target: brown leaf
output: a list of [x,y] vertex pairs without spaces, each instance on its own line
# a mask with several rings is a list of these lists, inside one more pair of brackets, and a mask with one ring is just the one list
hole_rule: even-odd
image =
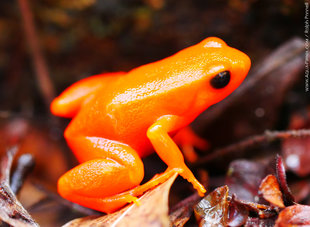
[[299,226],[309,226],[310,224],[310,215],[309,217],[310,210],[310,206],[302,205],[295,205],[286,208],[281,212],[280,213],[277,220],[276,221],[276,227]]
[[228,186],[231,194],[235,194],[240,199],[247,201],[253,202],[257,202],[258,194],[258,189],[261,181],[266,174],[266,168],[263,164],[255,162],[244,160],[236,160],[230,163],[226,178],[226,183]]
[[[4,120],[0,118],[0,153],[2,154],[6,153],[4,148],[17,144],[19,147],[17,157],[23,154],[28,153],[32,154],[35,158],[36,163],[32,176],[34,176],[42,182],[46,184],[50,184],[55,185],[61,175],[68,169],[62,148],[61,150],[61,142],[58,138],[58,141],[53,138],[51,132],[47,127],[42,124],[40,126],[38,122],[30,121],[24,118],[15,118],[8,120]],[[51,167],[50,163],[56,163],[58,164]],[[55,128],[55,131],[60,129]],[[25,198],[29,200],[32,198]]]
[[201,199],[201,197],[197,194],[196,193],[185,199],[173,207],[169,216],[171,224],[170,225],[170,226],[177,227],[182,227],[188,221],[192,214],[193,210],[193,206],[197,204]]
[[170,188],[175,179],[178,174],[175,174],[165,182],[152,190],[145,193],[140,199],[141,205],[131,204],[117,212],[99,217],[97,216],[91,216],[83,218],[76,219],[64,225],[64,227],[87,226],[122,226],[127,227],[134,226],[169,226],[168,209],[168,197]]
[[238,203],[246,207],[248,210],[249,211],[254,214],[260,218],[268,218],[273,217],[277,214],[276,210],[272,209],[273,208],[267,205],[251,202],[246,201],[242,200],[239,200],[236,196],[234,199],[236,203]]
[[[307,176],[310,172],[310,165],[308,164],[310,161],[310,152],[308,152],[310,148],[310,137],[303,138],[288,138],[282,142],[282,151],[283,155],[287,168],[291,170],[300,176]],[[291,118],[289,128],[292,129],[306,129],[310,128],[310,107],[309,110],[305,109],[301,112],[294,113]]]
[[200,222],[200,226],[225,226],[227,225],[228,213],[228,208],[229,204],[228,197],[228,188],[226,185],[216,189],[199,202],[195,208],[194,209],[196,217]]
[[262,227],[260,226],[267,227],[272,227],[274,226],[275,220],[274,218],[267,218],[263,219],[254,217],[254,218],[252,217],[250,218],[248,218],[247,223],[246,221],[245,227]]
[[174,212],[173,213],[169,215],[170,221],[170,226],[177,227],[183,227],[185,224],[189,219],[192,214],[192,209],[188,207],[183,208],[185,209],[179,209]]
[[305,176],[309,174],[310,172],[310,165],[308,164],[310,161],[310,153],[308,152],[310,149],[310,139],[309,137],[307,138],[291,138],[284,141],[282,145],[283,154],[284,156],[285,162],[288,168],[300,176]]
[[9,149],[5,156],[1,159],[0,164],[0,220],[1,220],[13,226],[30,227],[34,227],[38,225],[31,217],[21,204],[16,198],[9,185],[10,171],[13,159],[17,151],[17,147],[12,147],[14,148]]
[[259,188],[259,190],[262,194],[265,200],[278,207],[283,208],[285,207],[284,204],[282,197],[282,193],[280,190],[280,188],[277,180],[275,176],[273,175],[268,175],[263,179]]
[[294,194],[295,202],[299,203],[307,198],[310,193],[310,184],[307,180],[303,180],[291,184],[290,186],[293,196]]
[[293,205],[295,201],[294,197],[291,192],[288,186],[286,178],[285,168],[283,162],[283,160],[281,156],[277,155],[276,158],[276,176],[279,183],[279,185],[283,194],[283,196],[284,202],[286,206]]
[[230,226],[241,226],[245,224],[248,218],[249,211],[248,210],[246,206],[235,200],[235,196],[233,195],[229,205],[229,214],[228,223],[226,223]]

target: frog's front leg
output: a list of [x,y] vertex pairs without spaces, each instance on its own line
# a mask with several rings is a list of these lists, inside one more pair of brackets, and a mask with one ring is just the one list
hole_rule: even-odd
[[75,153],[79,155],[78,159],[83,162],[63,175],[58,182],[58,190],[61,196],[71,201],[90,208],[109,213],[136,199],[134,194],[118,194],[139,185],[143,178],[144,173],[143,164],[136,151],[129,146],[125,144],[99,137],[92,137],[73,135],[66,133],[66,138],[69,145]]
[[164,162],[168,165],[168,169],[177,169],[181,176],[189,181],[198,192],[202,197],[206,191],[205,189],[194,176],[188,167],[185,165],[183,156],[177,145],[175,143],[171,138],[168,133],[174,130],[179,126],[183,124],[182,118],[174,115],[167,115],[162,117],[150,127],[147,132],[147,136],[150,140],[157,153]]

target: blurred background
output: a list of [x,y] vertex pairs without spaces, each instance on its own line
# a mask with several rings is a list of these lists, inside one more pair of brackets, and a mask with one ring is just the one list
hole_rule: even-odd
[[[36,30],[36,37],[47,69],[49,81],[47,82],[52,95],[57,95],[67,87],[78,80],[99,73],[117,71],[128,71],[140,65],[159,60],[196,43],[209,36],[217,36],[224,40],[227,44],[244,52],[251,58],[254,67],[283,43],[294,37],[304,37],[304,1],[288,0],[225,0],[210,1],[206,0],[79,0],[72,1],[60,0],[28,0],[29,5],[28,14],[33,17]],[[41,92],[42,82],[37,78],[30,43],[26,38],[24,27],[25,23],[20,4],[23,0],[18,1],[2,0],[0,5],[0,149],[3,153],[9,145],[18,145],[21,153],[29,152],[34,154],[37,163],[33,178],[54,193],[58,177],[75,162],[62,137],[63,131],[69,120],[52,117],[48,108],[49,99]],[[267,124],[269,129],[284,129],[289,127],[292,109],[305,109],[309,106],[303,86],[303,78],[301,74],[299,79],[291,85],[290,95],[286,92],[280,95],[291,98],[283,98],[276,114],[277,118]],[[208,134],[214,134],[210,142],[220,147],[255,133],[261,133],[263,129],[251,130],[237,136],[230,130],[213,133],[216,126],[200,129],[197,125],[198,131],[208,139]],[[66,218],[57,213],[54,217],[47,212],[53,205],[33,206],[32,213],[37,220],[45,221],[46,226],[67,221],[78,214],[64,206],[56,209],[66,210]],[[46,193],[33,188],[33,183],[26,184],[20,196],[32,194],[32,201],[24,200],[26,208],[46,197]],[[231,121],[229,117],[217,120],[222,122]],[[149,175],[159,171],[155,169],[150,171]],[[221,170],[226,171],[227,165]]]
[[[284,0],[255,0],[245,1],[241,0],[213,1],[197,0],[193,1],[179,0],[119,0],[109,1],[81,0],[71,1],[59,0],[53,1],[44,0],[40,1],[29,1],[36,26],[39,41],[46,60],[53,85],[57,94],[77,80],[97,73],[116,71],[127,71],[135,67],[164,58],[209,36],[217,36],[226,41],[229,45],[241,50],[249,55],[253,63],[290,38],[297,35],[303,37],[303,22],[304,8],[302,1]],[[0,4],[0,90],[1,94],[0,105],[1,110],[7,110],[26,114],[32,116],[38,113],[47,114],[41,97],[29,54],[29,46],[26,42],[20,10],[17,1],[2,0]]]

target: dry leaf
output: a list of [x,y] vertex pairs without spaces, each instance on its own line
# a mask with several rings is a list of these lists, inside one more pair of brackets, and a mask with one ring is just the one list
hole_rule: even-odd
[[[307,176],[310,172],[310,165],[307,164],[310,162],[310,153],[308,152],[310,148],[310,137],[303,138],[289,138],[283,141],[282,146],[282,152],[287,168],[291,170],[295,173],[300,176]],[[308,110],[303,108],[303,112],[299,112],[295,113],[291,116],[290,124],[289,125],[289,129],[306,129],[310,128],[310,108]]]
[[185,207],[184,209],[180,209],[175,212],[169,216],[170,220],[170,226],[173,227],[183,227],[185,224],[189,219],[192,214],[192,209]]
[[276,210],[271,207],[267,205],[257,203],[253,202],[243,201],[245,200],[240,200],[236,197],[233,194],[234,198],[234,202],[237,203],[238,203],[244,207],[245,206],[247,210],[258,217],[263,219],[273,217],[277,214]]
[[102,217],[93,216],[82,218],[76,219],[64,225],[64,227],[87,226],[109,226],[118,227],[122,226],[127,227],[134,226],[132,227],[141,226],[169,226],[168,209],[168,197],[171,186],[178,174],[175,174],[165,182],[152,190],[144,194],[140,199],[141,205],[131,204],[119,211],[108,215],[100,216]]
[[293,195],[294,195],[295,201],[297,203],[299,203],[307,198],[310,193],[310,184],[307,180],[303,180],[291,184],[290,187],[291,190]]
[[251,202],[260,202],[257,200],[258,196],[258,189],[261,181],[266,175],[266,167],[261,163],[244,160],[236,160],[231,162],[228,169],[226,179],[226,184],[228,185],[230,194],[235,194],[239,199]]
[[279,155],[277,155],[276,158],[276,176],[281,190],[283,194],[283,196],[284,204],[287,206],[293,205],[295,201],[295,199],[291,192],[289,187],[288,186],[286,178],[286,174],[284,165],[282,157]]
[[228,223],[227,224],[232,227],[235,226],[243,226],[246,222],[248,218],[249,212],[246,206],[243,204],[235,200],[235,196],[233,195],[230,202],[229,207]]
[[277,220],[276,221],[276,227],[296,226],[309,226],[310,224],[310,215],[309,217],[310,210],[310,206],[302,205],[295,205],[286,208],[280,213]]
[[[56,140],[52,136],[51,132],[47,128],[42,126],[35,122],[33,122],[23,118],[14,118],[9,121],[4,121],[0,118],[0,153],[2,154],[6,153],[4,148],[17,144],[18,144],[19,148],[17,156],[18,157],[23,154],[28,153],[32,154],[35,158],[36,164],[33,171],[32,176],[34,176],[42,182],[48,184],[56,185],[57,182],[60,176],[68,169],[65,157],[61,148],[61,144],[60,139]],[[50,163],[56,163],[58,164],[51,167]],[[25,198],[29,200],[32,198]]]
[[227,225],[228,213],[228,208],[229,204],[228,197],[228,193],[229,189],[226,185],[216,189],[199,202],[195,208],[194,209],[197,219],[200,219],[200,226],[206,226],[210,227],[223,226],[223,227]]
[[269,175],[263,179],[259,188],[259,190],[262,194],[265,200],[278,207],[283,208],[285,207],[284,204],[282,196],[282,192],[280,191],[280,187],[276,178],[274,175]]
[[201,199],[201,197],[197,194],[195,193],[186,199],[182,201],[173,207],[170,212],[171,212],[169,216],[170,220],[170,226],[176,227],[180,227],[184,226],[191,216],[193,211],[193,206],[197,204]]
[[310,155],[308,151],[309,151],[310,147],[310,139],[309,137],[307,138],[291,138],[284,141],[282,146],[284,159],[287,167],[298,175],[301,176],[305,176],[309,174],[310,172],[310,165],[307,164],[310,162]]
[[39,226],[31,217],[21,204],[17,199],[15,195],[12,191],[9,185],[10,171],[13,159],[17,151],[17,147],[12,147],[14,148],[9,149],[5,156],[0,160],[0,220],[1,220],[12,226],[31,227],[35,227]]
[[255,217],[249,217],[245,225],[243,226],[246,227],[274,227],[275,222],[274,218],[265,218],[263,219]]

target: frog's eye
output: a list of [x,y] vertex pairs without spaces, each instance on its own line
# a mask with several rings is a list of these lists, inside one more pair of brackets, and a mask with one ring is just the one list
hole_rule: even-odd
[[224,88],[230,81],[230,72],[228,71],[224,71],[219,73],[210,80],[210,83],[213,88],[218,89]]

